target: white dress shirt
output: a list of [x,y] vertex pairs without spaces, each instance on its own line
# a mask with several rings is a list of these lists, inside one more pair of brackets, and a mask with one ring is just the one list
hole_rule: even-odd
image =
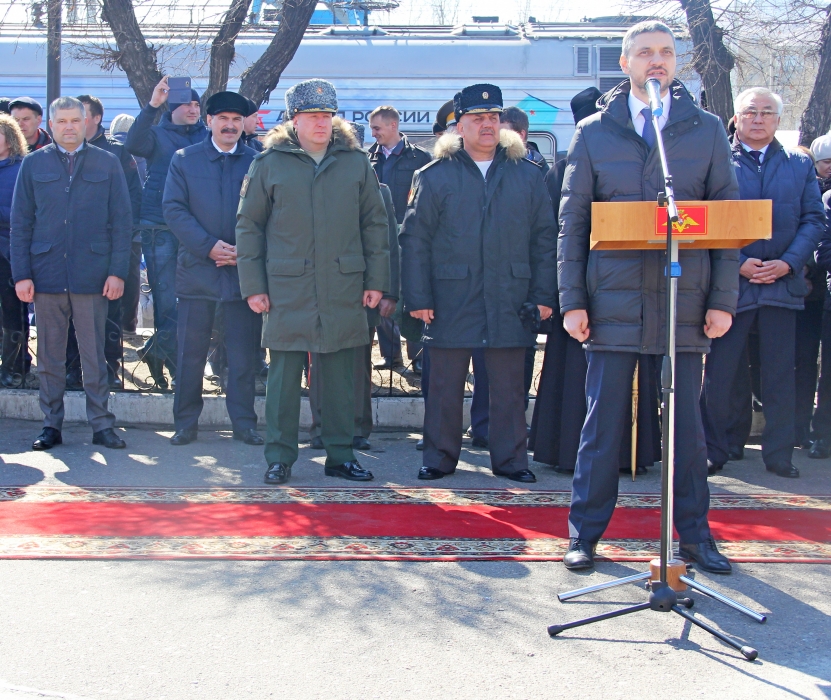
[[[630,90],[628,100],[628,104],[633,124],[635,129],[639,136],[642,136],[645,124],[645,120],[641,112],[645,108],[649,108],[648,104],[643,102]],[[656,119],[659,130],[662,130],[667,122],[671,105],[671,94],[669,90],[661,99],[663,107],[663,113]]]
[[755,149],[752,148],[742,142],[740,143],[746,152],[757,151],[761,153],[760,160],[760,164],[764,161],[766,156],[766,152],[770,144],[767,144],[761,148]]
[[234,144],[233,148],[228,151],[225,151],[218,146],[212,135],[211,139],[213,146],[221,153],[225,153],[232,154],[236,152],[238,145],[238,141]]

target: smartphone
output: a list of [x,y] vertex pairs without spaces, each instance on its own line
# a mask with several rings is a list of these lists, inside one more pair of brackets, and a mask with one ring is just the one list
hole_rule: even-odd
[[168,94],[168,100],[170,103],[183,104],[189,104],[191,101],[191,77],[170,77],[168,80],[169,93]]

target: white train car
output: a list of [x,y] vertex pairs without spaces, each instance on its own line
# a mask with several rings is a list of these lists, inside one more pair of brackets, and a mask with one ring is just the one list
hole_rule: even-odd
[[[342,115],[351,121],[366,122],[372,109],[380,104],[393,104],[401,113],[402,130],[418,140],[430,139],[437,110],[463,86],[483,81],[500,85],[506,105],[518,105],[530,115],[532,138],[550,161],[567,148],[574,130],[569,101],[574,94],[593,85],[604,91],[624,79],[618,63],[621,41],[628,25],[612,19],[576,23],[511,25],[479,24],[450,27],[311,25],[270,99],[260,110],[262,129],[266,130],[283,120],[283,91],[297,81],[315,77],[326,78],[337,86]],[[62,62],[62,93],[73,95],[88,93],[98,96],[106,104],[105,124],[118,113],[137,113],[139,106],[124,73],[117,69],[109,72],[81,56],[95,46],[115,42],[98,27],[65,26]],[[5,25],[0,36],[0,96],[28,95],[45,102],[45,29]],[[214,27],[184,25],[169,27],[143,26],[146,38],[157,48],[160,61],[171,75],[191,75],[195,87],[201,91],[207,84],[207,58]],[[239,87],[238,75],[261,55],[274,33],[273,25],[248,25],[238,38],[229,90]],[[690,43],[682,34],[679,42],[682,76],[695,95],[700,85],[684,62]]]

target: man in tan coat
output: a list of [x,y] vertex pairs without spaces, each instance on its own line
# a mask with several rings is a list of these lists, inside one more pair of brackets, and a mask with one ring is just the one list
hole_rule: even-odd
[[325,474],[366,482],[374,477],[356,461],[352,446],[354,389],[353,380],[353,350],[370,342],[365,307],[375,308],[389,287],[389,250],[387,217],[376,176],[348,124],[334,117],[338,110],[334,86],[323,80],[308,80],[294,86],[286,92],[287,116],[291,121],[272,130],[266,138],[266,150],[256,157],[242,187],[236,232],[238,268],[242,295],[254,311],[264,314],[262,345],[271,351],[266,400],[266,484],[286,483],[298,454],[300,381],[307,352],[318,353],[323,382],[321,437],[327,453]]

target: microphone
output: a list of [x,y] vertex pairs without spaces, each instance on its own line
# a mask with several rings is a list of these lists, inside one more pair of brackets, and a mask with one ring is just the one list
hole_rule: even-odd
[[654,116],[661,116],[663,112],[663,106],[660,94],[660,83],[656,78],[651,78],[646,81],[645,85],[649,100],[649,106]]

